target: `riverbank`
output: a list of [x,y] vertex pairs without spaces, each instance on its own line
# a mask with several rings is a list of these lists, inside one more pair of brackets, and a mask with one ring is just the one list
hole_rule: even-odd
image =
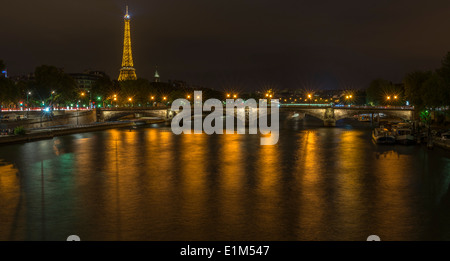
[[[81,125],[67,125],[57,126],[46,128],[32,129],[27,131],[26,135],[14,135],[0,136],[0,145],[15,143],[18,143],[34,141],[46,139],[52,139],[53,137],[74,134],[88,132],[100,131],[110,129],[136,126],[136,121],[127,121],[125,122],[118,122],[96,123]],[[157,123],[164,122],[161,120],[156,120],[146,123]]]
[[450,150],[450,140],[433,139],[433,146],[435,146],[446,150]]

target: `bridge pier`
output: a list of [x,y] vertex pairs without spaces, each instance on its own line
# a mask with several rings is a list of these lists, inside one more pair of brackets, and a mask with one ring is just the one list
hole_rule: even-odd
[[326,108],[325,111],[323,118],[324,126],[328,127],[332,127],[336,126],[336,119],[335,115],[334,108]]

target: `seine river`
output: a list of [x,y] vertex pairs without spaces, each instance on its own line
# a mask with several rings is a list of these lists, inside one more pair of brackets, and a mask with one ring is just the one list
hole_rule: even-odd
[[57,137],[53,139],[0,147],[0,240],[64,240],[70,235],[78,235],[83,240],[275,240],[291,241],[304,240],[366,240],[367,236],[374,234],[380,236],[382,240],[450,240],[450,152],[439,149],[428,150],[425,146],[377,145],[371,142],[371,125],[352,120],[340,121],[336,128],[324,128],[320,121],[310,118],[302,120],[281,120],[280,140],[276,146],[260,146],[260,135],[174,135],[168,126],[150,126],[133,130],[119,129]]

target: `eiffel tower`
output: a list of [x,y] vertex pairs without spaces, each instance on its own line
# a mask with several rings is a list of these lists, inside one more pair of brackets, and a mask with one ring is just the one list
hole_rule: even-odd
[[131,47],[130,26],[130,17],[128,13],[128,6],[126,6],[126,13],[124,17],[125,26],[124,35],[123,56],[122,63],[122,67],[120,70],[120,74],[118,79],[119,81],[132,80],[136,80],[137,78],[135,70],[133,66],[133,63]]

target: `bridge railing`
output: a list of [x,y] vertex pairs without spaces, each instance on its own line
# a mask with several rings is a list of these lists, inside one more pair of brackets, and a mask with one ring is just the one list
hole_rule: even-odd
[[108,111],[128,111],[145,110],[154,110],[167,109],[171,107],[163,106],[155,106],[153,107],[123,107],[105,108],[98,108],[99,110]]
[[284,107],[288,108],[289,107],[310,108],[332,108],[353,109],[373,109],[392,110],[414,110],[414,106],[389,106],[391,105],[385,106],[379,106],[359,105],[340,105],[320,104],[280,104],[280,107]]

